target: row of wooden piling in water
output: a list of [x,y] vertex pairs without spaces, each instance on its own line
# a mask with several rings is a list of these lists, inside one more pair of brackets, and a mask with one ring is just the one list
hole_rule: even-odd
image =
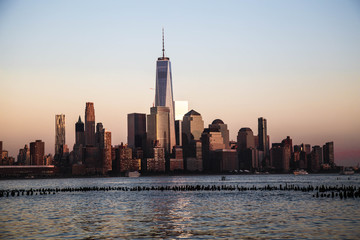
[[312,192],[316,192],[311,196],[318,198],[338,198],[342,199],[353,198],[360,198],[360,187],[354,186],[344,186],[346,185],[338,186],[328,186],[324,185],[318,186],[311,186],[313,185],[304,186],[290,185],[286,184],[284,185],[274,186],[266,185],[262,187],[255,186],[247,187],[236,185],[184,185],[162,186],[139,186],[129,187],[125,186],[111,187],[101,187],[97,186],[89,187],[79,187],[73,188],[69,187],[61,188],[52,188],[26,189],[0,190],[0,197],[32,196],[35,195],[46,195],[70,192],[89,192],[100,191],[104,192],[111,191],[122,191],[126,192],[129,191],[133,192],[148,191],[209,191],[207,192],[216,191],[239,191],[243,192],[248,191],[291,191]]

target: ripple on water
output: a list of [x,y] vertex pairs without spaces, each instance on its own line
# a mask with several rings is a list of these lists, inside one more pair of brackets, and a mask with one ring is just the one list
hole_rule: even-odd
[[[358,210],[359,200],[321,199],[313,198],[311,193],[275,191],[252,191],[240,192],[236,191],[192,192],[153,191],[131,192],[110,191],[106,192],[75,192],[50,195],[24,196],[0,198],[0,237],[6,239],[90,239],[179,238],[201,238],[272,239],[276,238],[305,239],[313,238],[318,239],[357,239],[359,234],[360,214]],[[221,185],[220,176],[187,176],[185,177],[149,177],[132,179],[128,178],[57,179],[41,180],[14,180],[0,181],[0,189],[15,189],[92,186],[116,186],[186,185]],[[317,175],[301,178],[290,175],[265,175],[261,176],[227,176],[226,185],[254,186],[295,184],[301,186],[322,184],[337,185],[347,184],[360,186],[359,178],[344,178],[334,175]]]

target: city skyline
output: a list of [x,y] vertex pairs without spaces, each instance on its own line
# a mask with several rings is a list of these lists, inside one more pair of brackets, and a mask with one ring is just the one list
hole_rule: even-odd
[[[230,131],[230,140],[235,140],[240,128],[249,127],[257,134],[257,118],[262,117],[267,118],[267,128],[271,143],[278,142],[290,135],[295,144],[307,143],[320,146],[329,141],[334,141],[336,164],[358,164],[360,157],[360,126],[358,122],[360,111],[358,107],[360,86],[360,51],[358,47],[360,40],[360,18],[355,13],[359,6],[349,0],[340,5],[338,1],[311,3],[296,2],[289,4],[284,2],[256,4],[230,2],[228,6],[220,6],[210,3],[206,7],[209,13],[202,13],[204,21],[190,26],[191,19],[203,20],[195,15],[195,11],[200,9],[200,3],[195,3],[195,10],[187,10],[185,4],[176,4],[181,10],[190,12],[189,21],[178,17],[164,25],[167,33],[167,51],[173,62],[174,100],[188,100],[190,109],[198,111],[203,117],[205,127],[218,117],[227,124]],[[45,153],[54,153],[54,116],[61,113],[66,115],[66,143],[71,149],[75,139],[75,124],[79,116],[84,120],[83,107],[85,102],[94,102],[97,117],[112,133],[112,145],[127,143],[127,114],[137,112],[149,114],[155,95],[150,89],[154,87],[154,62],[161,52],[160,41],[162,23],[159,19],[133,29],[129,27],[119,26],[128,34],[115,36],[115,40],[110,40],[118,26],[110,24],[111,17],[115,17],[115,11],[105,4],[100,8],[108,11],[109,16],[101,15],[96,19],[103,22],[107,29],[101,29],[101,24],[95,25],[92,29],[74,12],[67,13],[62,5],[41,2],[51,9],[34,4],[38,9],[25,3],[4,2],[1,6],[0,33],[6,37],[0,41],[0,49],[4,54],[0,56],[1,100],[2,104],[0,131],[4,149],[8,150],[10,156],[16,156],[20,148],[38,139],[45,142]],[[275,7],[280,5],[283,9],[294,10],[297,6],[300,13],[308,13],[306,18],[300,14],[292,18],[288,12],[275,16]],[[66,20],[64,24],[57,22],[65,13],[80,26],[84,33],[76,34],[75,28],[69,27],[70,20]],[[217,23],[210,18],[212,14],[226,10],[231,13]],[[96,3],[89,3],[81,16],[86,18],[95,11]],[[21,32],[26,25],[25,19],[30,21],[30,29],[36,30],[33,36]],[[292,28],[282,21],[281,17],[287,17],[290,25],[295,23],[296,31],[285,33]],[[249,9],[255,12],[254,16],[246,14],[240,18],[234,10],[242,12]],[[57,40],[59,33],[52,31],[51,24],[66,35]],[[131,3],[111,3],[116,6],[123,5],[127,8],[135,9]],[[60,14],[53,16],[46,14],[60,6]],[[23,17],[14,22],[14,18],[24,11],[30,19]],[[269,23],[260,18],[256,21],[259,13],[265,13]],[[319,27],[318,31],[310,26],[310,19]],[[331,13],[341,17],[339,22],[332,19]],[[213,24],[214,30],[206,26],[207,22]],[[264,7],[268,7],[274,11],[266,12]],[[100,38],[92,30],[103,34]],[[29,38],[25,41],[21,38],[22,34]],[[242,20],[248,20],[248,25],[242,24]],[[184,20],[184,27],[178,24]],[[274,32],[269,33],[267,27]],[[45,16],[49,23],[44,22]]]

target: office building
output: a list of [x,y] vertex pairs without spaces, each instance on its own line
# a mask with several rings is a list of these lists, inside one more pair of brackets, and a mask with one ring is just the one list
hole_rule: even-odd
[[187,144],[191,142],[191,140],[200,140],[202,132],[203,132],[204,128],[204,122],[200,113],[196,112],[195,110],[191,110],[184,115],[182,123],[182,133],[184,137],[183,142],[183,144]]
[[147,115],[147,131],[148,151],[151,156],[152,149],[156,146],[163,148],[168,155],[170,152],[170,146],[169,119],[169,115],[170,109],[167,107],[158,106],[150,108],[150,115]]
[[128,146],[134,150],[139,148],[143,150],[147,149],[146,148],[146,114],[140,113],[133,113],[127,115],[128,129]]
[[220,119],[216,119],[212,122],[213,123],[209,125],[209,129],[211,129],[211,131],[218,131],[221,133],[223,140],[224,146],[225,144],[225,149],[230,149],[229,132],[228,127],[227,129],[227,124],[223,124],[225,123]]
[[328,142],[324,145],[323,146],[323,163],[325,164],[329,164],[330,166],[334,166],[335,161],[334,160],[334,143],[332,142]]
[[260,151],[264,151],[265,156],[268,156],[269,152],[269,144],[267,136],[267,122],[265,118],[260,117],[259,119],[258,117],[258,137],[259,149]]
[[64,145],[65,145],[65,114],[55,115],[55,155],[59,155],[62,154],[62,150]]
[[95,116],[94,105],[92,102],[88,102],[86,103],[85,116],[85,144],[91,146],[95,146]]
[[36,140],[35,142],[31,142],[30,145],[30,164],[33,165],[44,165],[44,159],[45,143],[40,140]]
[[258,152],[256,148],[255,147],[255,139],[253,133],[253,131],[249,128],[241,128],[238,133],[237,140],[237,151],[239,163],[239,169],[252,171],[257,169],[261,166],[259,166],[258,157]]
[[165,151],[172,150],[176,144],[175,129],[175,116],[173,94],[171,65],[170,58],[166,57],[165,58],[164,39],[164,34],[163,36],[163,46],[162,53],[163,51],[162,57],[158,58],[156,66],[156,80],[155,107],[167,107],[169,111],[169,119],[168,123],[169,127],[168,133],[169,137],[166,141],[169,146],[165,146]]
[[81,146],[79,145],[85,146],[85,133],[84,124],[81,120],[81,119],[80,115],[77,123],[76,121],[75,128],[75,132],[76,130],[75,137],[75,144],[79,146]]

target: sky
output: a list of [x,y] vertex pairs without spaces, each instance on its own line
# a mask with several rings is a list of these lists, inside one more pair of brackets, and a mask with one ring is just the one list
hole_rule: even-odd
[[127,114],[135,112],[149,114],[154,98],[156,59],[161,56],[162,27],[165,29],[165,50],[172,63],[172,71],[174,100],[184,100],[189,102],[189,107],[202,115],[206,126],[218,117],[228,124],[231,139],[235,140],[240,127],[250,127],[257,135],[257,118],[266,117],[271,143],[278,142],[290,135],[294,144],[308,143],[321,146],[327,142],[334,141],[336,165],[357,165],[360,160],[360,2],[343,0],[295,1],[84,1],[42,1],[0,0],[0,139],[10,155],[16,157],[20,148],[38,139],[45,141],[45,152],[54,154],[55,132],[55,114],[66,114],[66,142],[71,150],[75,137],[75,123],[80,115],[84,121],[85,102],[94,102],[96,122],[102,122],[105,128],[112,132],[112,145],[127,143]]

